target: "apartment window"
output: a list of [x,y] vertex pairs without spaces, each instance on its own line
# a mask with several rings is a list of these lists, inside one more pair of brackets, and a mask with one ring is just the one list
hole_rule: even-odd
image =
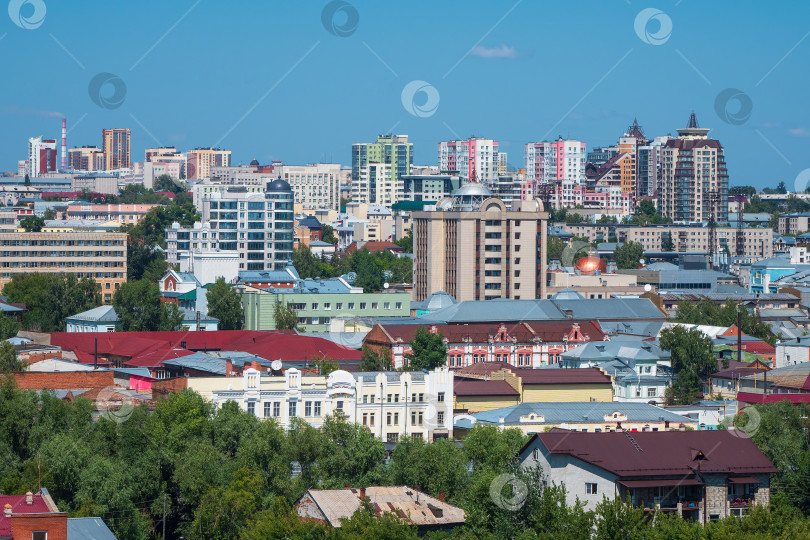
[[390,302],[384,302],[384,308],[385,310],[389,310],[391,309],[391,305]]
[[387,394],[387,401],[388,403],[392,403],[392,396],[394,395],[390,394]]
[[[355,303],[353,302],[349,302],[348,305],[348,309],[350,310],[354,310],[355,308]],[[339,307],[338,309],[340,309]]]
[[324,310],[331,310],[331,303],[324,303]]
[[597,494],[597,484],[595,483],[585,483],[586,494]]
[[[424,395],[423,393],[419,393],[418,396],[418,400],[419,402],[423,402],[424,400]],[[459,363],[460,361],[460,355],[459,358]]]
[[311,417],[312,415],[312,403],[311,401],[307,401],[305,402],[304,415],[306,417]]
[[263,406],[264,412],[264,417],[268,419],[271,415],[272,403],[270,402],[265,402]]
[[253,415],[255,415],[255,402],[251,402],[253,401],[247,403],[247,410],[248,414]]
[[33,531],[32,534],[32,540],[47,540],[47,531]]
[[316,401],[313,405],[314,405],[314,415],[312,416],[319,417],[321,416],[321,403],[320,401]]
[[336,303],[336,310],[342,310],[343,308],[343,304],[341,303]]
[[367,413],[363,413],[363,420],[362,422],[364,426],[367,425],[368,425],[368,415]]
[[437,425],[440,427],[442,427],[444,423],[444,412],[438,412],[437,415]]
[[280,417],[280,402],[274,402],[273,405],[273,417],[277,417],[276,418]]
[[372,309],[374,310],[378,309],[378,304],[377,302],[373,302],[372,305]]
[[360,302],[360,308],[358,309],[365,310],[366,308],[366,303],[364,302]]
[[336,403],[336,410],[342,412],[344,407],[344,401],[342,400],[337,400]]
[[368,395],[363,395],[363,403],[366,404],[368,399]]
[[395,309],[399,310],[402,309],[402,302],[396,302],[395,305]]
[[374,426],[375,424],[375,415],[374,413],[370,413],[369,416],[369,424],[370,426]]
[[439,392],[437,395],[437,401],[440,402],[444,402],[445,400],[445,393],[443,392]]
[[398,394],[394,394],[394,403],[398,403],[399,401],[399,394],[397,393]]
[[290,418],[298,416],[297,415],[297,402],[293,401],[290,401],[288,405],[288,415]]
[[387,413],[386,419],[386,423],[388,426],[392,425],[392,413]]
[[314,310],[318,310],[319,306],[319,304],[317,303],[312,303],[312,305],[311,309]]
[[657,395],[657,389],[654,387],[648,387],[647,390],[647,397],[656,397]]
[[395,412],[394,414],[393,412],[393,423],[395,426],[399,424],[399,414]]

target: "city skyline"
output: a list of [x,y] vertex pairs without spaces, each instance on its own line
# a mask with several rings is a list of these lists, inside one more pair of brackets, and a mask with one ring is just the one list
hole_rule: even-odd
[[[0,142],[6,150],[0,169],[14,171],[29,137],[59,138],[61,117],[67,117],[69,147],[100,143],[97,133],[103,127],[129,127],[132,131],[132,154],[138,161],[147,147],[176,145],[179,149],[217,146],[234,150],[233,164],[281,160],[286,163],[351,162],[350,145],[383,133],[407,134],[414,143],[414,164],[433,164],[437,142],[478,136],[498,140],[512,167],[522,166],[524,144],[561,137],[582,140],[590,147],[613,144],[635,116],[650,137],[682,129],[691,110],[726,148],[731,184],[765,187],[784,181],[789,187],[810,164],[802,155],[810,129],[810,114],[790,104],[800,102],[801,76],[795,74],[809,53],[800,14],[809,7],[747,5],[746,10],[681,2],[658,6],[672,33],[661,34],[656,17],[640,30],[634,26],[645,7],[621,2],[581,6],[471,3],[463,12],[445,4],[399,12],[394,25],[390,6],[355,1],[332,13],[331,27],[323,22],[334,2],[301,6],[253,4],[233,11],[191,0],[169,6],[147,2],[137,6],[111,5],[88,14],[51,2],[40,26],[26,30],[5,17],[0,25],[0,50],[26,50],[26,55],[6,55],[6,65],[21,81],[2,90]],[[126,19],[133,24],[116,28],[115,35],[126,47],[98,47],[116,21]],[[25,60],[31,57],[47,59],[47,71]],[[762,36],[756,40],[741,39],[745,34]],[[419,40],[408,39],[419,28]],[[725,99],[729,107],[716,107]]]

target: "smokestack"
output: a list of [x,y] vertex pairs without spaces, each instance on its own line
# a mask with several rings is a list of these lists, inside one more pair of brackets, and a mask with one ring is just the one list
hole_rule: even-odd
[[26,504],[31,505],[33,504],[33,495],[31,491],[28,491],[26,494]]
[[10,518],[12,514],[12,508],[11,504],[6,504],[4,507],[4,515],[6,518]]
[[61,167],[61,171],[67,170],[67,155],[66,132],[66,118],[63,118],[62,123],[62,144]]

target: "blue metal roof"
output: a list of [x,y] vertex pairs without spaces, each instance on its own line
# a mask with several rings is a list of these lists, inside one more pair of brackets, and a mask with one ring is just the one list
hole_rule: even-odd
[[117,540],[115,536],[100,517],[87,517],[83,518],[67,518],[67,540]]
[[[538,402],[533,403],[524,403],[508,407],[477,413],[472,415],[479,423],[501,425],[518,425],[526,422],[521,422],[521,418],[533,414],[543,418],[533,423],[555,424],[566,423],[605,423],[605,416],[612,416],[614,411],[627,416],[627,422],[654,422],[667,421],[681,423],[696,423],[694,421],[656,406],[644,403],[614,402]],[[503,424],[499,421],[503,417]]]

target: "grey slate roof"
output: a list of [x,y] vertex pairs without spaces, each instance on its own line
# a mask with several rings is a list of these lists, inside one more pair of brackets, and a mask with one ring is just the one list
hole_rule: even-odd
[[662,350],[659,346],[652,342],[602,341],[595,341],[583,344],[568,350],[561,355],[562,360],[575,360],[581,362],[602,362],[617,358],[633,362],[647,362],[666,361],[670,359],[670,353]]
[[[444,309],[402,322],[416,324],[439,323],[464,323],[496,321],[500,322],[546,320],[590,320],[594,319],[613,320],[665,320],[666,316],[647,298],[624,298],[563,300],[546,299],[536,300],[512,300],[506,299],[466,301],[455,304]],[[566,311],[570,311],[570,316],[566,316]]]
[[95,322],[121,322],[112,305],[103,305],[69,317],[66,319],[73,320]]

